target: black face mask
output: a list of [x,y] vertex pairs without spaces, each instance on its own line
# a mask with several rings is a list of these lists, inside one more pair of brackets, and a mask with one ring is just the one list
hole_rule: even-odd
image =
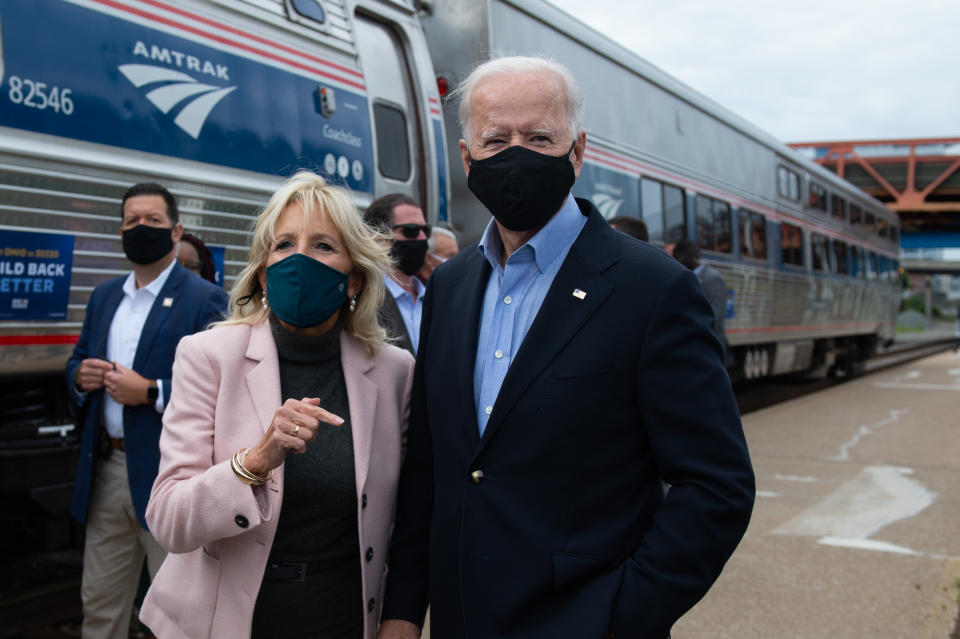
[[132,228],[122,231],[122,237],[123,249],[128,259],[135,264],[144,265],[155,263],[173,250],[172,228],[154,227],[143,224],[138,224]]
[[418,272],[424,264],[427,250],[427,240],[394,240],[390,253],[400,271],[408,275],[412,275]]
[[523,231],[541,227],[558,211],[569,194],[576,177],[569,155],[576,142],[565,155],[551,156],[539,153],[520,146],[512,146],[492,156],[482,160],[471,159],[467,186],[492,214],[496,220],[506,228],[516,231]]

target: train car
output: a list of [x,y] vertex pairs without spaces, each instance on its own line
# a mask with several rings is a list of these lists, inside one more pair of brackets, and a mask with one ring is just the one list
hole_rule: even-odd
[[[784,144],[543,0],[447,0],[431,4],[421,18],[436,70],[450,86],[462,80],[476,64],[491,55],[544,54],[570,67],[587,97],[583,124],[588,136],[585,163],[573,193],[591,199],[606,216],[629,215],[644,219],[653,242],[666,246],[685,236],[699,243],[703,260],[721,272],[729,288],[725,327],[732,354],[729,371],[734,379],[754,379],[786,373],[851,373],[882,343],[893,339],[898,305],[898,219],[895,213]],[[477,238],[490,217],[468,191],[462,170],[451,170],[451,219],[468,237]],[[448,149],[456,150],[459,130],[455,104],[444,104]]]
[[[251,222],[273,191],[298,168],[308,168],[349,187],[359,208],[386,192],[404,192],[422,202],[432,220],[447,218],[446,155],[435,75],[412,1],[379,0],[0,0],[0,492],[4,501],[3,545],[25,551],[13,560],[25,558],[31,548],[55,548],[73,535],[67,517],[79,440],[65,392],[64,365],[80,333],[86,303],[96,284],[129,271],[119,234],[120,200],[127,187],[142,180],[163,183],[178,198],[183,225],[212,248],[221,282],[228,289],[246,261]],[[19,588],[13,578],[0,587],[0,594]]]

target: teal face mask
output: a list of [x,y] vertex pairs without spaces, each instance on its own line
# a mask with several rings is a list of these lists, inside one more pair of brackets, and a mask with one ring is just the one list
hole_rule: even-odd
[[268,304],[278,318],[295,327],[310,327],[320,324],[329,318],[344,304],[348,296],[348,275],[300,253],[296,253],[266,268],[266,279]]

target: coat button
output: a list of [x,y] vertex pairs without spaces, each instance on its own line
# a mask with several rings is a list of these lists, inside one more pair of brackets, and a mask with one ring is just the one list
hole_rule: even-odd
[[472,480],[475,484],[479,484],[484,478],[484,474],[482,470],[474,470],[470,476]]
[[249,526],[249,522],[247,518],[241,514],[235,515],[235,522],[238,526],[242,528],[246,528]]
[[368,602],[367,608],[369,612],[373,612],[375,605],[375,599],[371,598]]
[[371,547],[366,550],[365,557],[367,562],[371,561],[373,557],[373,551],[372,547]]
[[367,495],[363,493],[361,501],[361,506],[362,508],[366,508],[367,504]]

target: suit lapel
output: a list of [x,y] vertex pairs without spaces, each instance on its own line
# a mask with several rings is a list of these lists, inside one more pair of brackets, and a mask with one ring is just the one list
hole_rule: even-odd
[[245,355],[247,359],[257,363],[245,375],[246,386],[255,408],[261,426],[264,432],[269,426],[277,409],[282,405],[279,370],[279,361],[275,342],[271,333],[269,320],[251,326],[250,337]]
[[[454,340],[454,347],[452,353],[452,368],[444,366],[443,370],[450,370],[461,377],[458,382],[461,397],[466,400],[457,404],[465,411],[460,421],[467,426],[473,446],[480,441],[476,410],[476,400],[474,390],[474,374],[483,300],[492,269],[491,264],[477,250],[469,263],[464,266],[462,275],[453,279],[453,290],[445,290],[443,294],[449,295],[453,304],[444,303],[444,307],[454,309],[450,318],[439,318],[439,321],[447,322],[447,330],[461,337]],[[454,320],[461,317],[466,319],[462,323]],[[436,323],[437,318],[431,320]]]
[[548,365],[603,303],[614,287],[603,276],[603,272],[617,261],[616,238],[603,232],[613,230],[601,228],[607,223],[593,210],[580,235],[573,245],[552,284],[505,377],[483,436],[478,453],[494,435],[511,409]]
[[381,320],[381,325],[387,330],[389,337],[396,338],[396,345],[404,349],[413,354],[412,342],[409,335],[404,321],[399,309],[398,305],[389,288],[385,287],[385,291],[384,300],[381,306],[379,316]]
[[146,319],[140,337],[133,365],[134,370],[140,371],[145,370],[144,365],[147,360],[153,342],[160,328],[164,323],[175,305],[186,302],[178,294],[184,278],[190,274],[176,263],[156,298]]
[[357,494],[361,496],[369,470],[372,442],[376,420],[376,409],[378,401],[378,388],[368,375],[374,365],[372,358],[368,356],[364,344],[343,330],[340,339],[342,368],[347,390],[350,423],[352,431]]
[[125,278],[121,277],[114,281],[115,285],[107,292],[102,313],[97,313],[97,315],[106,319],[101,326],[102,330],[99,334],[95,336],[94,348],[91,349],[90,356],[106,360],[107,356],[107,342],[112,322],[120,303],[124,297],[123,288]]

